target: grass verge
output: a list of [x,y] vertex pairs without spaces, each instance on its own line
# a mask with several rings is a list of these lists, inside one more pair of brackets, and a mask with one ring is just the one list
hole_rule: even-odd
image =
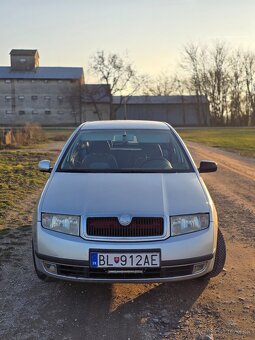
[[66,141],[74,129],[43,129],[44,138],[41,140],[35,140],[26,145],[11,145],[0,149],[0,229],[4,228],[8,222],[8,215],[13,214],[18,211],[20,218],[18,219],[26,220],[27,209],[26,205],[26,201],[29,195],[39,192],[48,178],[47,174],[39,172],[37,167],[40,160],[45,159],[49,159],[54,162],[59,152],[55,150],[49,151],[45,151],[40,150],[57,141]]
[[251,157],[255,158],[255,128],[195,128],[191,129],[176,129],[182,138],[186,141],[191,141],[205,144],[213,147],[217,147],[225,149],[231,151],[235,152],[243,156]]
[[[47,175],[38,171],[37,166],[39,160],[50,156],[52,160],[50,153],[46,153],[30,151],[19,149],[20,150],[5,149],[0,152],[0,179],[1,177],[0,186],[0,228],[5,226],[6,219],[6,215],[20,205],[20,207],[24,206],[25,200],[29,195],[42,188],[43,185],[47,179]],[[22,208],[20,208],[20,214],[22,214]]]

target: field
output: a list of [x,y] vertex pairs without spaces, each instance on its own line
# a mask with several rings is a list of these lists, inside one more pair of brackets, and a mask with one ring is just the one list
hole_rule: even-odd
[[23,145],[20,146],[16,145],[0,149],[0,174],[1,178],[0,185],[0,230],[4,228],[7,222],[12,218],[12,223],[16,223],[13,220],[14,216],[18,217],[18,215],[26,214],[30,207],[24,207],[22,202],[24,197],[30,195],[38,195],[38,193],[47,179],[48,175],[44,173],[40,173],[37,169],[38,162],[43,159],[49,159],[54,162],[59,150],[56,152],[55,148],[58,148],[57,144],[67,140],[67,139],[73,131],[73,129],[59,129],[55,128],[53,129],[45,128],[43,131],[43,136],[40,140]]
[[[15,222],[13,218],[15,214],[19,219],[22,215],[26,216],[28,207],[24,206],[24,198],[30,195],[37,195],[47,179],[48,175],[44,173],[40,173],[37,169],[38,162],[43,159],[48,158],[46,159],[54,160],[56,156],[53,152],[47,152],[31,150],[17,149],[19,150],[5,150],[0,151],[0,172],[1,176],[0,189],[1,194],[0,197],[0,230],[5,227],[6,224],[11,218],[15,228]],[[5,215],[8,213],[9,217]]]
[[178,132],[185,141],[191,141],[200,143],[215,147],[224,149],[235,152],[243,156],[254,157],[255,159],[255,128],[194,128],[192,129],[177,129]]
[[15,227],[15,221],[19,219],[23,213],[25,217],[29,211],[30,207],[24,204],[24,198],[31,195],[36,199],[48,177],[48,174],[42,173],[37,170],[39,161],[43,159],[55,160],[59,152],[59,142],[62,146],[62,141],[67,139],[72,130],[46,130],[42,141],[27,145],[17,146],[13,146],[0,149],[0,174],[1,178],[0,185],[0,230],[10,223]]

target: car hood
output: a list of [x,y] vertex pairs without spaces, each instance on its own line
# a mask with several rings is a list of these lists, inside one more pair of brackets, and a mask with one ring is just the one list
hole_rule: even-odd
[[114,216],[122,214],[129,214],[133,216],[159,216],[163,215],[167,216],[172,215],[199,213],[210,211],[208,200],[196,173],[172,173],[168,174],[148,173],[143,174],[123,173],[66,173],[56,172],[48,183],[41,202],[41,212],[85,215],[90,216]]

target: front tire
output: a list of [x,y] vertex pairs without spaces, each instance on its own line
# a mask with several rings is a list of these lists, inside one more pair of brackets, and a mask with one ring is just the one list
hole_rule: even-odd
[[212,271],[205,275],[203,278],[209,279],[217,276],[220,274],[224,267],[226,258],[226,246],[224,238],[222,233],[220,229],[218,229],[218,233],[217,244],[215,259],[214,265]]

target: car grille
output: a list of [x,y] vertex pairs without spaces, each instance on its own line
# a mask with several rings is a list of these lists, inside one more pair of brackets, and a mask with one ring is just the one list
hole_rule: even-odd
[[144,268],[138,271],[134,269],[132,273],[131,273],[126,270],[122,270],[117,273],[111,273],[106,269],[97,269],[85,267],[77,266],[65,265],[57,264],[57,274],[63,276],[73,278],[83,278],[106,279],[140,279],[145,278],[149,279],[178,277],[190,275],[193,273],[193,265],[177,266],[173,267],[151,268]]
[[112,279],[110,278],[117,279],[127,279],[152,278],[150,279],[157,278],[165,278],[178,277],[182,276],[191,275],[193,270],[193,265],[188,265],[184,266],[171,267],[159,268],[145,268],[141,271],[135,270],[131,273],[127,271],[123,270],[115,274],[114,272],[110,273],[107,269],[89,269],[89,277],[91,278]]
[[120,224],[117,217],[91,217],[87,219],[87,236],[104,237],[144,237],[159,236],[163,235],[164,231],[164,219],[159,217],[133,217],[131,222],[128,226],[124,226]]

